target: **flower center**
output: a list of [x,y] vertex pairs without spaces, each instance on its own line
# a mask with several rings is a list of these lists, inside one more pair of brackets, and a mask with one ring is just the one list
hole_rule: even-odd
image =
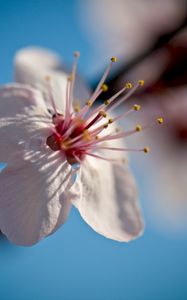
[[87,144],[91,139],[89,132],[86,128],[85,121],[82,119],[76,117],[71,117],[68,123],[67,123],[62,115],[58,115],[58,119],[55,114],[53,117],[53,122],[55,126],[55,130],[53,134],[48,137],[46,141],[47,145],[54,151],[62,151],[66,158],[68,162],[72,165],[83,160],[89,147]]
[[[150,148],[146,147],[139,149],[130,149],[124,148],[106,147],[103,142],[114,140],[128,136],[140,131],[148,126],[142,126],[138,124],[134,129],[127,131],[120,131],[113,128],[113,130],[107,133],[106,129],[113,123],[125,117],[135,111],[139,111],[141,107],[137,104],[135,104],[127,111],[123,112],[114,118],[109,117],[109,112],[116,108],[125,101],[136,91],[138,87],[144,84],[144,80],[139,80],[134,86],[128,82],[114,95],[103,103],[98,106],[92,106],[101,93],[108,90],[108,86],[104,83],[112,67],[113,63],[117,61],[116,57],[111,57],[111,61],[94,92],[81,110],[79,103],[74,105],[74,111],[72,111],[73,95],[73,91],[79,53],[75,52],[74,57],[74,62],[71,75],[68,78],[66,94],[66,107],[64,115],[58,113],[55,104],[50,86],[50,76],[45,77],[49,83],[49,95],[54,111],[52,118],[52,122],[54,125],[53,131],[51,135],[47,137],[46,144],[54,151],[61,151],[71,165],[82,162],[86,155],[102,159],[111,161],[112,159],[100,156],[96,153],[101,150],[130,151],[128,150],[141,151],[148,153]],[[163,124],[163,119],[158,117],[157,121],[159,124]]]

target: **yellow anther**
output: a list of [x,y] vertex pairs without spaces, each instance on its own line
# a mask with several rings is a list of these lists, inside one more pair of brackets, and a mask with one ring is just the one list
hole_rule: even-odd
[[68,76],[68,80],[71,81],[75,80],[74,79],[74,76],[72,74]]
[[163,124],[164,120],[162,117],[158,117],[160,118],[157,118],[157,123],[159,124]]
[[75,112],[79,112],[81,110],[80,103],[78,102],[74,104],[74,110]]
[[104,129],[108,128],[108,123],[107,123],[103,125],[103,127]]
[[61,148],[64,149],[68,149],[70,146],[71,139],[69,138],[65,140],[66,141],[61,142]]
[[80,52],[79,51],[75,51],[74,53],[74,57],[75,57],[79,58],[80,56]]
[[133,108],[135,111],[139,111],[141,109],[141,105],[135,104],[134,106],[133,104]]
[[114,57],[111,58],[112,63],[113,62],[117,62],[118,60],[118,58],[114,56]]
[[75,112],[80,112],[81,109],[80,106],[75,106],[74,109]]
[[106,105],[107,105],[111,102],[109,100],[105,100],[104,103]]
[[144,80],[138,80],[138,84],[141,86],[144,86]]
[[92,106],[92,101],[91,100],[87,100],[86,105],[90,107]]
[[88,130],[86,128],[83,133],[83,139],[86,141],[90,141],[91,139],[91,137]]
[[51,76],[49,75],[47,75],[43,78],[47,81],[50,81],[51,80]]
[[111,118],[109,118],[108,123],[109,124],[113,123],[113,119]]
[[104,83],[101,87],[102,91],[105,92],[108,90],[108,86],[105,84]]
[[128,82],[125,84],[125,86],[127,89],[131,89],[133,87],[132,83]]
[[135,129],[137,131],[135,132],[140,132],[142,130],[142,126],[138,124]]
[[149,153],[150,152],[150,148],[146,147],[143,149],[144,153]]
[[103,117],[106,118],[107,116],[106,112],[101,110],[100,112],[99,110],[99,114]]

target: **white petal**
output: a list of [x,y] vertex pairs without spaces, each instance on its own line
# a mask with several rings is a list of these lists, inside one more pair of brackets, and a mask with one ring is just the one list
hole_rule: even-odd
[[68,192],[72,184],[71,181],[71,167],[59,157],[59,153],[53,153],[49,157],[50,149],[43,153],[30,151],[25,157],[25,161],[21,168],[19,166],[14,168],[8,167],[0,174],[0,226],[1,230],[8,238],[13,243],[21,245],[31,245],[39,241],[39,240],[55,231],[65,220],[69,212],[71,205]]
[[[31,48],[26,48],[18,52],[15,58],[16,76],[16,82],[26,83],[35,87],[40,90],[44,93],[45,99],[49,108],[51,108],[51,103],[48,96],[48,84],[45,79],[46,75],[48,75],[52,78],[50,84],[52,88],[52,92],[55,102],[58,111],[63,113],[65,108],[66,95],[67,75],[63,69],[62,71],[62,64],[59,56],[51,51],[41,48],[33,47],[29,47]],[[75,84],[75,99],[81,100],[85,100],[89,96],[89,92],[84,83],[77,77]]]
[[42,96],[40,92],[35,89],[31,88],[30,86],[18,83],[12,83],[14,84],[9,84],[5,85],[0,88],[0,117],[7,117],[14,116],[19,113],[19,114],[25,112],[25,109],[31,108],[34,106],[39,108],[37,109],[43,109],[45,112],[47,109],[45,103]]
[[72,202],[78,209],[81,215],[84,219],[94,230],[108,238],[114,239],[114,240],[127,242],[128,241],[135,238],[141,234],[143,230],[143,223],[139,206],[137,191],[134,179],[131,174],[128,168],[117,164],[113,164],[103,161],[97,161],[97,159],[87,158],[83,164],[81,178],[83,187],[82,188],[82,197]]
[[72,183],[70,170],[72,168],[65,163],[61,154],[54,152],[46,146],[45,142],[51,128],[48,126],[51,122],[47,114],[45,105],[41,97],[41,93],[19,84],[7,86],[0,90],[0,138],[1,142],[0,153],[0,161],[8,162],[8,166],[0,174],[0,229],[12,242],[22,245],[30,245],[35,243],[39,240],[55,231],[65,220],[71,207],[70,198],[75,198],[75,192],[70,194]]
[[49,130],[49,125],[50,120],[46,110],[45,104],[41,96],[41,93],[33,89],[25,87],[24,85],[18,84],[14,84],[12,85],[8,85],[0,89],[0,139],[1,143],[0,150],[0,161],[3,162],[10,163],[14,161],[16,156],[19,155],[20,150],[23,148],[23,141],[25,145],[31,141],[30,136],[34,134],[38,136],[46,136],[47,133],[45,131]]

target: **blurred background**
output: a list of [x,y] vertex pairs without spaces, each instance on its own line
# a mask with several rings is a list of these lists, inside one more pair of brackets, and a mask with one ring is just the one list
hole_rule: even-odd
[[152,152],[147,156],[140,154],[131,154],[131,165],[136,177],[139,187],[141,202],[146,224],[145,234],[139,239],[129,244],[123,244],[108,240],[92,231],[83,221],[76,210],[72,211],[66,224],[52,236],[30,248],[19,247],[12,245],[1,235],[0,240],[0,300],[53,299],[76,300],[80,299],[109,300],[160,299],[187,300],[187,161],[187,2],[182,0],[77,0],[63,1],[33,0],[29,1],[17,0],[0,0],[0,36],[1,40],[0,53],[0,84],[13,81],[13,58],[16,51],[25,46],[35,45],[53,49],[61,55],[65,65],[71,65],[73,51],[78,49],[81,53],[79,73],[93,89],[101,75],[109,58],[114,55],[119,57],[119,61],[108,80],[109,90],[101,100],[108,96],[121,87],[126,80],[135,82],[139,79],[145,79],[145,86],[126,103],[127,107],[137,102],[142,105],[142,111],[132,119],[123,120],[122,126],[131,126],[137,123],[149,123],[158,115],[164,116],[165,124],[162,128],[154,127],[127,140],[130,145],[149,145]]

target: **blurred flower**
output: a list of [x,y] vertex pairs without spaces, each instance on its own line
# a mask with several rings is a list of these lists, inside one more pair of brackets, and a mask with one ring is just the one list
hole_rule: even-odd
[[[174,39],[160,51],[160,56],[164,52],[165,59],[164,64],[160,63],[162,67],[161,71],[146,88],[142,96],[147,103],[147,107],[162,111],[164,113],[166,121],[166,125],[162,132],[157,132],[157,145],[152,141],[154,149],[158,152],[159,156],[157,158],[163,166],[162,171],[156,180],[160,184],[160,188],[162,191],[162,200],[157,189],[157,203],[155,203],[154,208],[162,215],[165,220],[164,222],[169,224],[172,230],[186,230],[187,226],[187,141],[187,73],[186,69],[187,55],[187,32],[185,31]],[[150,135],[147,131],[148,139]],[[159,60],[159,52],[157,56]]]
[[152,118],[154,113],[155,115],[160,114],[164,115],[165,121],[165,125],[161,131],[156,129],[145,131],[141,137],[145,142],[148,140],[153,153],[152,158],[147,165],[146,173],[149,176],[151,196],[152,201],[149,200],[149,208],[157,221],[161,229],[166,228],[177,232],[186,230],[187,226],[187,151],[187,90],[187,73],[186,69],[187,55],[187,32],[183,31],[162,48],[139,64],[127,74],[123,74],[116,83],[117,87],[127,78],[134,81],[140,73],[145,80],[145,86],[144,90],[136,95],[144,108],[146,117]]
[[[90,110],[92,105],[101,92],[107,89],[104,81],[116,59],[112,57],[111,62],[93,94],[81,110],[77,102],[72,111],[73,94],[77,64],[79,53],[75,53],[72,71],[69,76],[60,69],[60,62],[58,56],[43,49],[27,48],[18,53],[15,60],[17,83],[6,85],[0,89],[0,133],[1,143],[0,152],[1,160],[9,165],[0,173],[0,228],[10,241],[22,245],[32,245],[55,231],[65,222],[72,204],[76,206],[84,220],[97,232],[109,238],[126,242],[139,236],[143,230],[143,224],[137,199],[136,185],[128,166],[123,164],[124,154],[119,154],[128,150],[118,142],[118,139],[135,133],[137,129],[126,132],[116,132],[112,122],[125,116],[124,112],[113,119],[106,120],[108,111],[117,106],[115,95],[104,104]],[[121,98],[121,103],[138,88],[138,84],[133,88],[127,84],[117,95],[127,90],[127,94]],[[138,110],[138,106],[134,105],[133,109],[125,114]],[[147,147],[139,151],[149,152]]]
[[102,68],[102,62],[98,63],[98,57],[106,57],[114,54],[123,59],[126,63],[150,47],[161,35],[173,30],[179,25],[186,12],[186,3],[182,0],[151,0],[102,0],[88,1],[82,0],[80,3],[80,21],[82,24],[82,28],[96,52],[97,69]]

